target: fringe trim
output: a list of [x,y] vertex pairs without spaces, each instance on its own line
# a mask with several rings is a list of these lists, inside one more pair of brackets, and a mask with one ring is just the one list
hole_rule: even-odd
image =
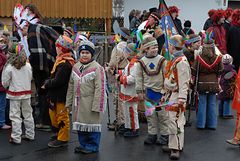
[[101,132],[101,126],[103,125],[99,124],[88,124],[76,122],[73,122],[73,130],[79,131],[90,132]]

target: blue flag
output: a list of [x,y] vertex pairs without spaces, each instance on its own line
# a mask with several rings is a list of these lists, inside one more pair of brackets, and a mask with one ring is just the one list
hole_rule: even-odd
[[159,10],[161,18],[161,23],[160,21],[165,37],[165,42],[164,47],[166,51],[164,54],[164,56],[167,60],[171,60],[171,56],[169,52],[169,41],[170,37],[174,35],[179,34],[179,32],[178,32],[173,20],[168,10],[168,8],[164,0],[160,0],[159,6]]

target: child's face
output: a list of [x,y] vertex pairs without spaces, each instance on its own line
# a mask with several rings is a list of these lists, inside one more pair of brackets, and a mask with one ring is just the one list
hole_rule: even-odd
[[92,57],[91,53],[87,50],[82,50],[80,53],[80,57],[81,61],[86,62],[84,63],[91,62],[89,61],[93,58]]
[[152,46],[150,46],[147,51],[147,56],[152,57],[152,56],[156,56],[158,51],[158,46],[156,45]]

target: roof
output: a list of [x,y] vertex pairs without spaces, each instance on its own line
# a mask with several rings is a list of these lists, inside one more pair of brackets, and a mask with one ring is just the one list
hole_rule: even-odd
[[14,6],[19,3],[23,5],[25,5],[31,3],[35,5],[38,9],[40,13],[43,17],[52,18],[112,18],[112,0],[0,0],[1,1],[0,6],[0,17],[11,17],[13,14]]

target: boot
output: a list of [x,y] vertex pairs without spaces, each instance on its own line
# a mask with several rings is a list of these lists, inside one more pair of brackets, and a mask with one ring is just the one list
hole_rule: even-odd
[[139,130],[131,130],[133,129],[127,131],[122,135],[125,137],[135,137],[139,136]]
[[180,158],[180,154],[179,150],[171,150],[170,159],[173,160],[178,160]]
[[157,135],[154,135],[148,134],[148,137],[144,140],[144,144],[149,145],[155,144],[157,139]]

